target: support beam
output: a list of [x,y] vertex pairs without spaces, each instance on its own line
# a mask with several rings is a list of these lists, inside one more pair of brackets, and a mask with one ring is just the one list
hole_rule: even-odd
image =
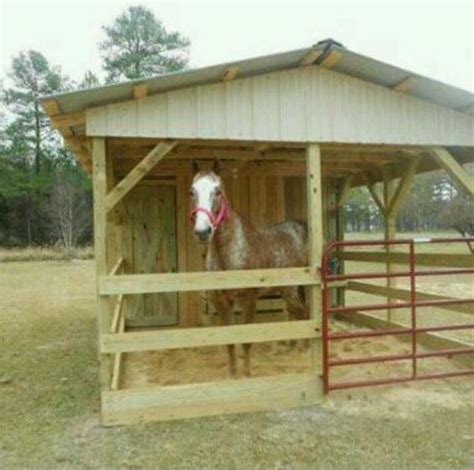
[[57,101],[53,99],[51,100],[42,101],[41,104],[44,110],[50,117],[61,113],[61,111]]
[[223,81],[228,81],[232,80],[238,75],[239,71],[238,67],[230,67],[226,69],[223,71],[221,79]]
[[136,165],[126,177],[122,180],[107,194],[106,201],[106,210],[110,211],[144,176],[161,160],[176,146],[177,142],[161,142]]
[[368,189],[374,201],[383,217],[386,217],[386,207],[380,198],[376,190],[375,185],[370,175],[366,173],[365,172],[364,176],[366,183]]
[[[107,274],[107,259],[106,244],[107,222],[107,214],[105,202],[107,188],[106,167],[106,144],[104,138],[96,138],[92,139],[93,177],[94,217],[94,245],[96,269],[96,292],[97,300],[98,330],[99,338],[109,331],[110,319],[109,301],[108,298],[100,294],[99,285],[99,278]],[[110,356],[99,353],[100,367],[100,380],[102,389],[108,389],[110,385],[111,375],[111,365]]]
[[446,149],[439,147],[430,148],[430,153],[438,164],[445,170],[454,181],[456,185],[466,191],[468,195],[474,198],[474,177],[469,174],[456,160]]
[[314,64],[319,57],[320,57],[324,50],[324,49],[320,48],[318,49],[311,49],[303,58],[299,63],[300,66],[308,66]]
[[85,112],[74,112],[76,113],[58,114],[60,115],[51,116],[51,121],[54,127],[60,130],[74,126],[79,126],[85,124]]
[[[323,247],[323,241],[322,222],[323,218],[322,207],[322,186],[321,163],[321,152],[319,144],[309,144],[306,153],[306,159],[307,207],[308,239],[308,255],[310,268],[316,271],[320,270],[320,265]],[[310,310],[309,315],[311,319],[315,320],[321,331],[322,321],[322,301],[321,288],[320,283],[308,288],[309,292],[309,306]],[[322,372],[322,344],[319,338],[312,341],[312,372],[319,376]]]
[[337,205],[338,208],[342,208],[347,200],[350,191],[352,187],[352,185],[353,175],[350,175],[345,178],[343,183],[342,188],[338,196]]
[[401,207],[403,201],[408,193],[410,189],[411,184],[421,159],[420,157],[416,157],[412,160],[410,160],[403,174],[393,197],[391,198],[390,203],[387,209],[387,214],[390,216],[396,217]]
[[148,89],[147,84],[142,83],[144,84],[138,84],[133,87],[133,93],[134,99],[142,99],[146,97],[148,93]]
[[[389,207],[390,203],[394,196],[396,191],[395,182],[388,169],[383,172],[384,202],[385,207]],[[396,237],[396,214],[385,213],[384,220],[384,240],[394,240]],[[386,288],[395,288],[397,285],[397,278],[386,278]],[[389,261],[387,261],[385,266],[387,275],[395,271],[395,265]],[[396,247],[392,245],[388,245],[386,248],[386,253],[388,254],[396,251]],[[391,309],[386,309],[386,317],[387,321],[391,321],[392,311]],[[392,303],[394,299],[387,295],[387,303]]]
[[416,83],[417,79],[417,78],[413,76],[409,76],[396,84],[392,87],[393,90],[399,92],[403,93],[407,93],[411,91]]

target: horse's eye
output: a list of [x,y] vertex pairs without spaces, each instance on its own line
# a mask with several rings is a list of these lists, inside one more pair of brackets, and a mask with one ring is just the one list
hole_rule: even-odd
[[221,193],[221,191],[218,187],[216,190],[215,188],[215,193],[216,195],[220,195]]
[[194,191],[192,188],[189,193],[189,194],[191,197],[194,196]]

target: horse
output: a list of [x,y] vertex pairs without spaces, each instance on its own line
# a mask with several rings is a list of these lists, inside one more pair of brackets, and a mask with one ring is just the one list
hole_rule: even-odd
[[[205,270],[212,271],[296,267],[308,266],[307,239],[307,227],[303,222],[288,220],[282,223],[257,228],[249,221],[243,218],[230,206],[220,174],[220,164],[215,161],[213,171],[202,171],[194,164],[195,174],[190,188],[191,208],[190,216],[193,226],[194,233],[199,242],[205,245]],[[244,323],[255,322],[256,302],[259,297],[272,293],[279,293],[285,302],[288,313],[295,319],[308,318],[304,298],[304,291],[297,286],[275,288],[253,288],[218,291],[212,291],[207,295],[218,315],[222,316],[224,324],[231,325],[235,323],[233,309],[235,303],[240,307],[244,315]],[[229,363],[229,370],[231,377],[235,378],[237,372],[235,346],[227,344]],[[244,356],[244,374],[249,377],[251,373],[250,357],[251,344],[243,344]]]

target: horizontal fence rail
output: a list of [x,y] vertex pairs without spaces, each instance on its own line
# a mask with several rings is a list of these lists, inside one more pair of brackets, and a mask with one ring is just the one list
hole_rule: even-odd
[[299,373],[269,377],[251,378],[179,385],[158,386],[132,390],[103,391],[101,395],[102,401],[103,424],[110,425],[133,423],[145,421],[191,418],[206,415],[216,415],[239,412],[250,412],[312,405],[321,400],[321,392],[318,386],[319,378],[313,374]]
[[103,276],[99,278],[99,291],[101,295],[136,294],[171,292],[184,292],[206,290],[217,290],[293,286],[320,285],[319,276],[315,268],[302,267],[300,268],[282,268],[246,270],[199,272],[168,273]]
[[231,344],[280,341],[315,338],[320,336],[318,325],[315,320],[302,320],[298,321],[291,321],[223,326],[176,329],[170,329],[158,331],[130,332],[101,335],[101,353],[134,352],[152,350],[161,350],[213,346]]
[[[474,238],[457,238],[455,239],[428,239],[334,242],[328,245],[323,255],[322,265],[323,309],[322,337],[323,341],[323,381],[325,394],[332,390],[366,386],[390,384],[409,381],[460,376],[474,374],[474,368],[433,374],[419,374],[416,362],[421,359],[441,357],[447,358],[474,355],[474,345],[433,334],[429,336],[431,332],[463,330],[474,328],[474,324],[454,324],[430,327],[418,327],[417,322],[417,307],[431,307],[442,308],[470,314],[474,313],[474,298],[455,298],[416,291],[416,280],[418,276],[445,276],[463,274],[474,274],[474,255],[440,254],[415,254],[416,243],[438,243],[442,244],[474,242]],[[409,336],[412,350],[408,353],[336,359],[329,358],[329,345],[333,340],[337,341],[390,335],[399,336]],[[384,363],[393,361],[412,361],[412,375],[402,377],[334,383],[330,381],[330,367],[357,366],[367,364]],[[408,271],[346,274],[335,274],[330,272],[330,261],[334,256],[345,261],[408,263]],[[399,300],[384,303],[343,306],[330,306],[330,283],[335,281],[347,281],[346,289]],[[372,331],[355,331],[330,333],[329,328],[329,317],[333,315],[350,313],[350,318],[363,316],[372,319],[371,326],[382,325],[382,328]],[[410,325],[392,323],[360,312],[366,311],[404,309],[410,309]],[[400,289],[354,281],[365,279],[386,279],[404,277],[410,280],[410,289]],[[407,246],[409,253],[349,252],[344,249],[351,247],[377,247],[386,248],[390,246]],[[431,342],[443,345],[439,350],[427,352],[417,352],[417,336],[430,337]],[[416,263],[425,266],[441,266],[456,267],[462,269],[435,269],[419,271],[415,269]]]

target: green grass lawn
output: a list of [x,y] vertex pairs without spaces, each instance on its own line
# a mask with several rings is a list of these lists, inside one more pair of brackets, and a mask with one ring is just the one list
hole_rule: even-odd
[[273,412],[111,428],[102,428],[98,423],[99,404],[94,307],[94,270],[92,260],[67,262],[55,261],[0,263],[0,469],[105,468],[291,468],[295,467],[365,469],[474,468],[474,385],[472,379],[456,379],[336,393],[321,405],[299,410]]

